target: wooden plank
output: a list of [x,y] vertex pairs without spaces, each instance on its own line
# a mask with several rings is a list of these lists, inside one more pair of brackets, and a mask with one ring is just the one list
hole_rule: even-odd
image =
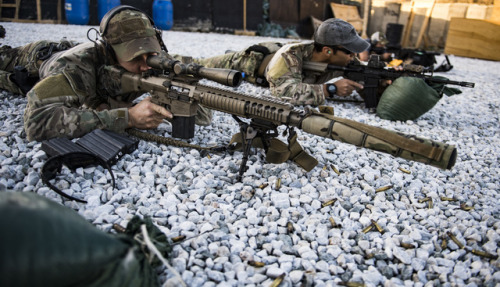
[[422,39],[423,39],[424,33],[426,33],[429,21],[431,15],[436,1],[434,0],[432,1],[432,5],[431,7],[427,9],[424,21],[422,26],[421,27],[417,41],[415,46],[418,48],[420,47]]
[[36,0],[36,4],[37,16],[37,20],[40,22],[42,19],[41,5],[40,0]]
[[495,21],[500,21],[500,0],[495,0],[494,3],[493,9],[490,20]]
[[410,14],[409,12],[408,20],[405,27],[403,34],[402,47],[404,48],[409,46],[409,40],[415,16],[414,9],[415,1],[413,0],[411,2]]
[[363,20],[362,33],[361,37],[365,39],[368,38],[368,34],[367,33],[369,17],[370,3],[372,1],[366,0],[364,0],[363,14]]
[[466,57],[500,61],[500,53],[497,52],[500,50],[500,22],[489,21],[487,20],[471,19],[451,18],[444,54],[451,54]]
[[474,19],[479,19],[483,20],[490,19],[491,16],[493,11],[493,7],[494,6],[490,5],[469,4],[466,14],[465,18]]
[[20,4],[21,0],[16,0],[16,6],[15,15],[15,19],[18,19],[19,17]]
[[279,23],[289,23],[295,25],[300,21],[299,10],[300,9],[299,4],[299,0],[269,0],[269,20]]
[[57,5],[57,23],[60,24],[62,23],[62,19],[61,4],[61,0],[58,0]]
[[307,20],[310,18],[308,17],[313,17],[322,21],[326,19],[326,4],[325,0],[300,0],[299,5],[299,16],[301,21]]
[[347,5],[332,3],[330,3],[331,9],[333,13],[335,18],[338,18],[350,23],[357,31],[359,34],[363,29],[363,20],[360,16],[356,6]]
[[33,23],[52,24],[57,24],[57,20],[45,19],[40,20],[30,19],[15,19],[11,18],[7,19],[8,18],[2,18],[2,21],[6,20],[18,23]]

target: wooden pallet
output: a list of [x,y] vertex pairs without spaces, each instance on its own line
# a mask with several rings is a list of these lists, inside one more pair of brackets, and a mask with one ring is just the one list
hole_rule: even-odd
[[[14,22],[33,23],[50,23],[54,24],[56,23],[60,24],[62,19],[61,10],[61,0],[58,0],[57,5],[57,20],[52,20],[42,19],[41,14],[42,16],[41,9],[41,0],[36,0],[36,5],[37,19],[19,19],[19,12],[20,8],[21,0],[14,0],[14,2],[7,2],[6,4],[4,0],[0,0],[0,21]],[[13,18],[3,17],[3,9],[15,9]]]
[[[11,3],[4,3],[4,1],[2,0],[0,0],[0,21],[13,21],[18,20],[19,12],[20,0],[15,0],[15,2]],[[2,17],[3,14],[2,13],[3,9],[15,9],[13,18],[10,18]]]
[[333,14],[335,18],[338,18],[350,23],[356,30],[359,33],[363,32],[363,20],[360,16],[358,10],[356,6],[333,3],[329,3]]
[[451,18],[444,54],[451,54],[466,57],[500,61],[500,55],[498,52],[500,49],[500,22],[486,20],[459,18]]

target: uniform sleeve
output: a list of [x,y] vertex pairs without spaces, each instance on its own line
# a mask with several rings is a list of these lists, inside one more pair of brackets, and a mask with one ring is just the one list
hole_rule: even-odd
[[266,78],[270,85],[270,89],[273,96],[279,97],[295,105],[322,105],[325,101],[325,97],[322,84],[309,84],[303,82],[302,67],[302,58],[291,53],[282,53],[284,54],[274,56],[267,68]]
[[95,129],[107,129],[118,132],[122,132],[128,127],[128,108],[123,108],[101,111],[82,108],[85,99],[79,96],[75,93],[64,75],[60,74],[58,75],[50,76],[39,82],[27,95],[28,101],[24,116],[24,127],[29,141],[35,140],[40,141],[46,139],[57,137],[62,137],[73,138],[80,137]]

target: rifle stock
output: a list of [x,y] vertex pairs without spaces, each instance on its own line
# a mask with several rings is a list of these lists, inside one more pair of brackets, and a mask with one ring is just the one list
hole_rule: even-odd
[[435,83],[455,85],[465,87],[474,88],[474,83],[468,82],[448,80],[433,77],[432,72],[421,66],[405,66],[403,70],[386,69],[384,63],[380,61],[378,55],[371,55],[368,65],[354,64],[350,64],[345,67],[325,63],[311,62],[303,62],[303,69],[320,73],[324,73],[328,71],[342,71],[345,77],[351,80],[363,83],[365,94],[365,107],[371,109],[375,109],[378,103],[378,99],[377,94],[380,83],[380,80],[394,80],[402,76],[420,78],[429,83]]
[[[123,92],[149,92],[152,96],[152,102],[165,107],[173,114],[174,119],[172,123],[173,129],[194,130],[194,118],[199,105],[238,117],[251,119],[247,132],[255,130],[262,131],[261,135],[269,137],[277,137],[276,127],[283,125],[289,128],[297,128],[311,134],[390,154],[393,156],[420,162],[444,169],[450,169],[455,163],[457,153],[455,146],[420,138],[413,136],[408,136],[384,129],[337,117],[311,109],[301,110],[288,103],[275,98],[250,95],[209,86],[198,83],[197,78],[187,75],[161,75],[157,76],[133,74],[114,67],[108,66],[108,71],[120,74]],[[227,75],[236,72],[219,69],[212,71]],[[184,138],[191,138],[194,134],[189,134]],[[252,137],[249,142],[243,144],[251,145]]]

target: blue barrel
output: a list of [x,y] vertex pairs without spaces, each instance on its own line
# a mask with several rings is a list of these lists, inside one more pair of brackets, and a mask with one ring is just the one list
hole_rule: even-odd
[[87,25],[89,21],[89,0],[65,0],[65,13],[66,19],[69,24],[83,25]]
[[120,0],[98,0],[98,19],[100,23],[102,19],[107,12],[113,8],[120,5]]
[[170,30],[173,26],[173,3],[169,0],[154,0],[153,5],[153,20],[158,28],[165,30]]

